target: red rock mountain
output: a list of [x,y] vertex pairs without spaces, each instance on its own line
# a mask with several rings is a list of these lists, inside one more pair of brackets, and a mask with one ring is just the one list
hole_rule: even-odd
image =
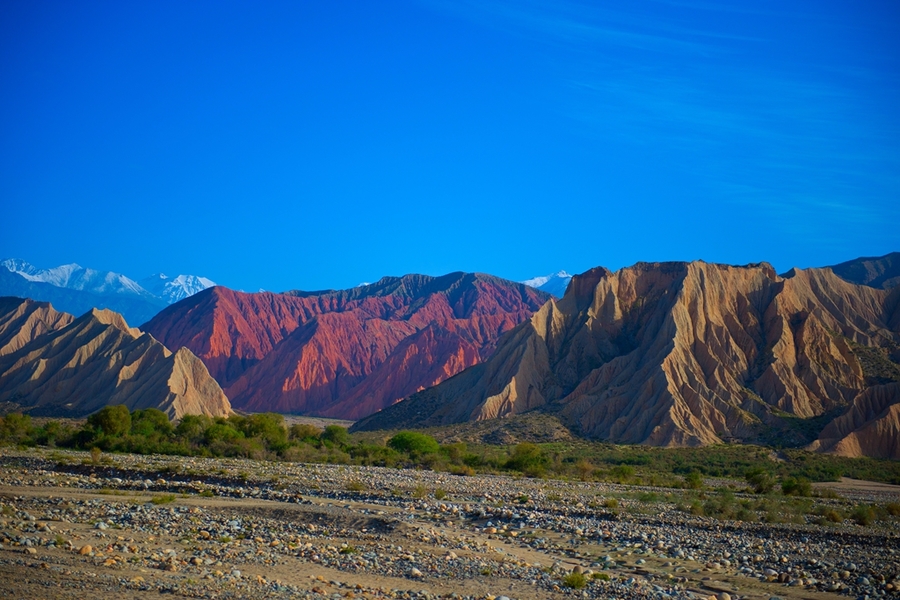
[[[365,430],[431,426],[495,418],[536,410],[553,412],[580,435],[618,442],[668,446],[713,444],[726,440],[758,440],[771,433],[791,437],[791,423],[840,412],[855,404],[858,415],[822,434],[845,437],[883,414],[895,424],[880,422],[868,430],[895,433],[899,387],[888,385],[875,393],[871,385],[900,381],[900,308],[900,293],[847,283],[828,269],[794,270],[780,278],[767,263],[738,267],[695,262],[639,264],[613,273],[599,267],[574,278],[562,300],[550,302],[505,338],[490,360],[357,423],[356,428]],[[889,439],[862,446],[886,448]]]
[[270,293],[247,294],[216,286],[170,306],[143,327],[170,348],[187,347],[197,354],[224,388],[236,409],[311,414],[353,419],[368,415],[406,396],[437,383],[485,359],[493,352],[501,335],[528,319],[550,296],[523,285],[483,274],[454,273],[440,277],[414,275],[387,277],[374,284],[341,291]]
[[78,318],[56,311],[47,303],[17,298],[0,298],[0,400],[36,415],[78,417],[89,414],[109,404],[124,404],[131,409],[158,408],[174,419],[186,414],[227,415],[231,413],[230,404],[219,386],[199,359],[186,349],[173,353],[149,335],[129,327],[120,314],[111,311],[94,309]]

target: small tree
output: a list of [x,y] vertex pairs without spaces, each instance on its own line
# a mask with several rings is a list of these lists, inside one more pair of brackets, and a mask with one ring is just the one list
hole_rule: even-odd
[[581,480],[582,481],[588,481],[591,477],[595,469],[594,465],[590,461],[586,459],[581,459],[575,466]]
[[308,442],[317,440],[322,432],[317,428],[310,424],[293,424],[289,430],[289,438],[293,441],[306,441]]
[[167,415],[159,409],[152,408],[142,410],[138,410],[131,414],[131,433],[137,435],[141,435],[149,438],[157,436],[168,437],[173,433],[174,429]]
[[531,443],[521,443],[516,445],[510,457],[506,463],[506,467],[510,469],[519,471],[530,476],[541,476],[547,463],[547,458],[541,448],[535,444]]
[[328,425],[320,436],[320,440],[327,445],[331,445],[341,447],[349,444],[350,439],[346,428],[335,425]]
[[23,443],[28,437],[31,431],[31,416],[20,413],[9,413],[4,417],[0,417],[0,436],[3,440],[15,444]]
[[202,415],[184,415],[175,429],[175,435],[179,438],[189,443],[199,443],[203,440],[205,431],[214,423],[210,417]]
[[247,437],[252,438],[256,437],[261,439],[269,449],[277,451],[283,450],[287,445],[287,431],[284,424],[284,416],[276,413],[261,413],[249,416],[244,420],[242,429]]
[[125,405],[110,405],[103,408],[89,417],[87,422],[89,426],[101,430],[106,436],[113,437],[120,437],[125,435],[131,431],[131,415],[128,409]]

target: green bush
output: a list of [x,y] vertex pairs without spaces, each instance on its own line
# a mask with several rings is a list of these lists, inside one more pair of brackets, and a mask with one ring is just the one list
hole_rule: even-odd
[[810,482],[804,479],[797,479],[789,477],[783,480],[781,485],[783,495],[790,495],[808,497],[812,495],[812,490]]
[[631,479],[635,476],[635,468],[626,464],[621,464],[612,468],[610,472],[614,479],[620,482],[625,482]]
[[440,446],[436,440],[430,436],[418,432],[408,431],[402,431],[393,436],[387,443],[389,447],[399,452],[402,452],[414,457],[437,453],[440,449]]
[[871,506],[860,504],[855,507],[851,513],[850,516],[858,525],[867,526],[873,523],[875,519],[875,511]]
[[174,433],[174,429],[167,415],[158,409],[152,408],[134,411],[131,415],[131,426],[130,430],[133,435],[138,435],[148,437],[161,437],[168,438]]
[[26,441],[30,435],[32,427],[31,418],[29,415],[24,415],[21,413],[9,413],[4,417],[0,417],[0,434],[5,442],[16,444],[20,444]]
[[288,440],[287,431],[284,424],[284,416],[276,413],[258,413],[246,417],[242,420],[240,429],[247,438],[256,438],[260,439],[267,449],[277,452],[282,451],[287,447]]
[[587,579],[583,573],[576,572],[572,571],[562,579],[563,586],[573,589],[581,589],[585,587],[587,583]]
[[336,425],[328,425],[324,430],[320,436],[320,440],[327,445],[341,447],[348,445],[350,441],[350,438],[347,429]]
[[689,489],[695,489],[693,490],[701,489],[704,487],[702,474],[698,470],[694,469],[689,472],[685,477],[685,486]]
[[543,471],[548,460],[541,448],[535,444],[529,443],[520,443],[514,447],[513,451],[509,458],[506,462],[505,467],[509,469],[522,472],[531,476],[538,476]]
[[206,444],[211,445],[223,442],[234,442],[245,437],[245,434],[241,431],[236,429],[227,423],[215,423],[206,429],[203,434],[203,438]]
[[771,492],[775,486],[775,481],[769,472],[760,467],[755,467],[746,471],[745,478],[755,493],[760,494],[765,494]]
[[318,440],[322,432],[314,426],[309,424],[295,424],[290,427],[288,436],[291,441],[300,441],[308,443],[312,443]]
[[179,423],[176,427],[174,432],[177,437],[184,440],[189,443],[195,444],[203,442],[205,432],[214,422],[210,417],[202,415],[184,415]]
[[125,435],[130,432],[132,423],[131,414],[125,405],[110,405],[104,407],[97,412],[89,416],[87,422],[89,426],[98,430],[108,437],[120,437]]

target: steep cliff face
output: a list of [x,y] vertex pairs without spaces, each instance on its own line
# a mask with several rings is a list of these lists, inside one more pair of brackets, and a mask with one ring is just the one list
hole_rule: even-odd
[[489,361],[357,424],[360,429],[435,425],[500,417],[539,408],[559,414],[568,425],[583,435],[620,442],[659,445],[694,445],[715,443],[728,439],[752,439],[768,426],[776,426],[781,416],[812,417],[849,404],[869,384],[856,349],[894,345],[900,336],[890,328],[894,312],[887,292],[847,283],[827,269],[797,270],[779,278],[768,264],[734,267],[696,262],[640,264],[613,273],[599,267],[574,278],[563,300],[549,302],[528,321],[510,334]]
[[201,362],[187,350],[172,353],[151,336],[129,327],[120,314],[107,310],[92,310],[78,319],[52,310],[48,305],[20,299],[3,299],[0,303],[0,340],[20,340],[18,347],[0,355],[0,402],[10,402],[35,415],[64,416],[81,416],[89,414],[109,404],[124,404],[131,409],[157,407],[174,419],[186,414],[228,415],[232,411],[227,398]]
[[315,414],[355,420],[391,404],[412,393],[439,382],[483,360],[493,351],[500,336],[528,318],[550,296],[523,285],[482,274],[455,273],[440,277],[413,275],[384,278],[375,284],[340,291],[245,294],[221,288],[209,289],[168,308],[144,327],[172,348],[187,347],[200,357],[223,386],[237,409]]

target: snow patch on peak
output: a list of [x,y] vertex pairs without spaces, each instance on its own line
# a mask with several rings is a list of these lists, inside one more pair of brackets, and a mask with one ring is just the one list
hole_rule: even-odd
[[38,275],[40,271],[37,267],[21,259],[11,258],[0,261],[0,264],[11,272],[16,274],[29,281],[36,282],[41,282],[42,280]]
[[558,297],[562,297],[572,277],[573,276],[564,270],[559,271],[548,275],[535,277],[521,282],[523,284],[546,292]]
[[179,275],[171,279],[161,272],[141,280],[141,284],[149,291],[155,295],[165,300],[168,304],[172,304],[216,285],[217,284],[208,278],[191,275]]

